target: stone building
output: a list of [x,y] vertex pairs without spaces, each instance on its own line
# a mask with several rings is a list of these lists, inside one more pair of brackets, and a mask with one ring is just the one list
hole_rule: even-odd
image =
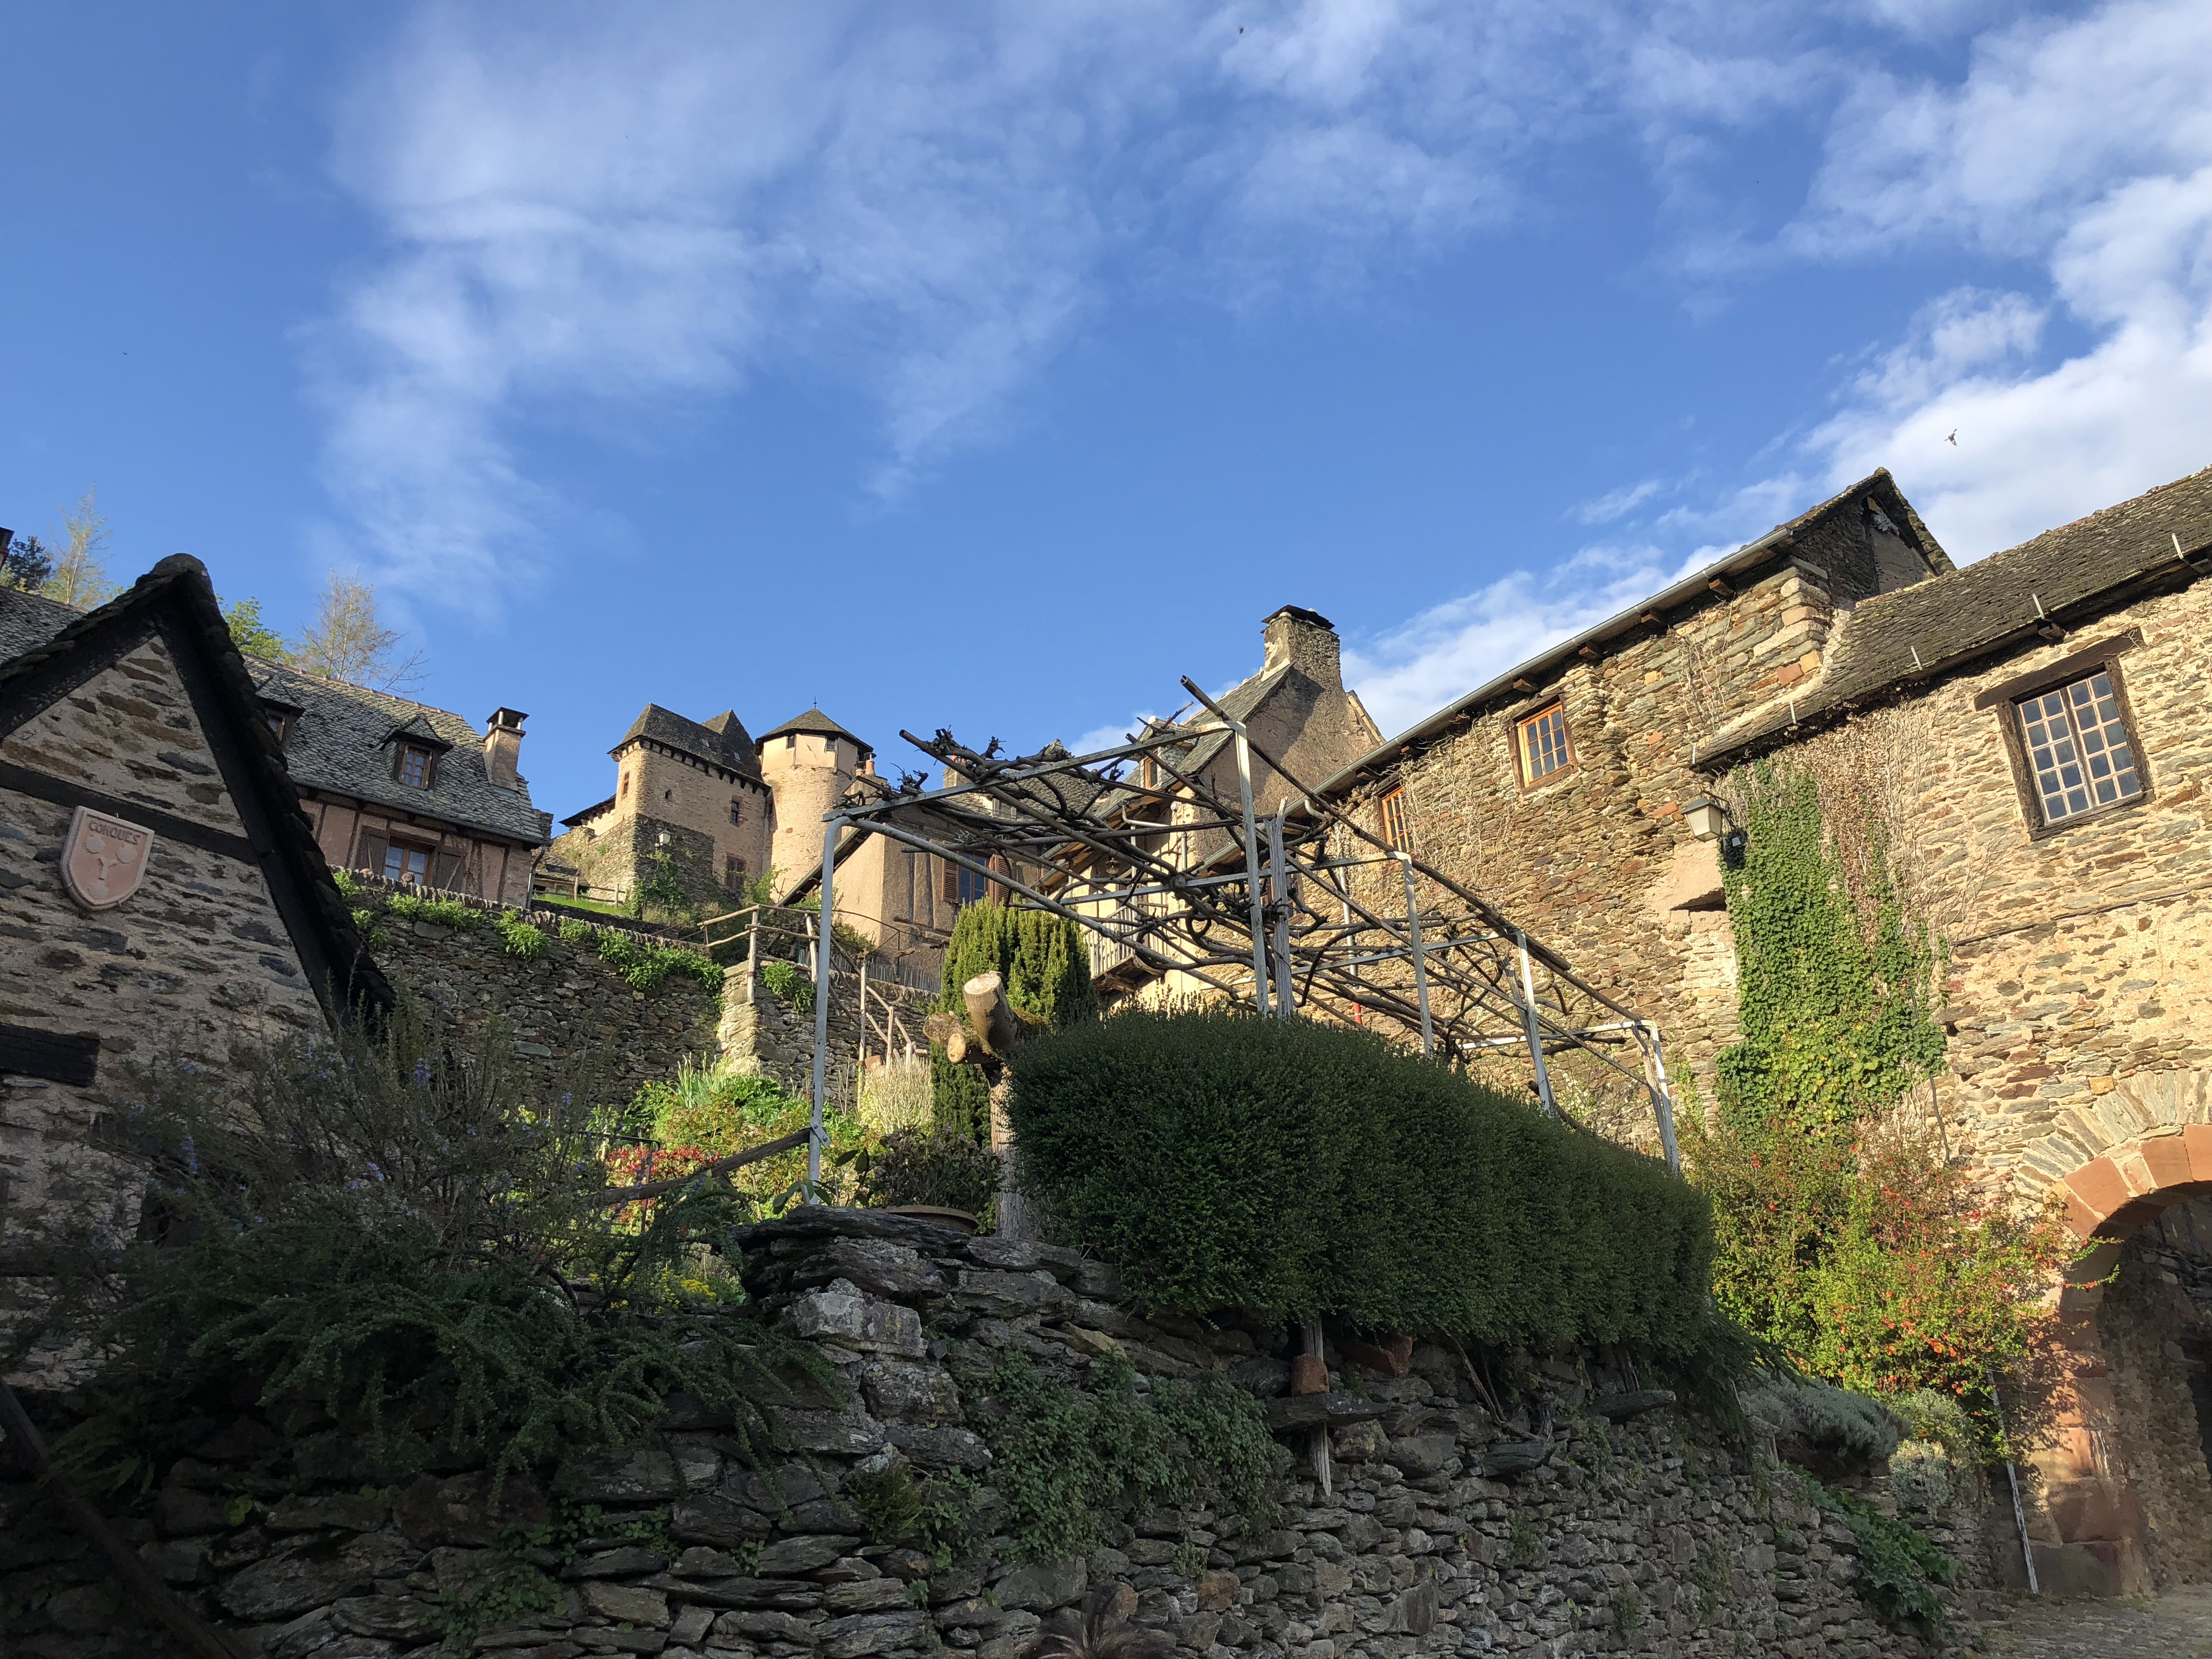
[[698,723],[654,704],[647,704],[610,752],[618,769],[614,794],[561,821],[567,833],[553,842],[542,863],[546,876],[568,875],[618,902],[630,898],[663,862],[688,893],[742,890],[749,882],[769,873],[774,799],[762,773],[754,743],[732,710]]
[[[550,817],[536,810],[518,766],[525,714],[506,708],[493,712],[482,735],[459,714],[250,657],[246,662],[264,717],[277,739],[325,857],[333,867],[362,870],[389,878],[513,904],[527,901],[533,859],[549,839]],[[15,655],[54,638],[82,613],[15,589],[0,588],[0,657]]]
[[258,692],[221,617],[204,566],[182,556],[166,559],[114,602],[80,616],[0,665],[0,1222],[13,1240],[52,1203],[66,1202],[83,1221],[106,1221],[121,1200],[89,1135],[98,1115],[114,1109],[118,1066],[165,1052],[219,1066],[234,1040],[313,1030],[359,1006],[388,1006],[392,994],[362,943],[313,834]]
[[2212,1189],[2212,471],[2209,470],[1957,569],[1882,472],[1621,614],[1520,665],[1342,769],[1327,793],[1474,887],[1665,1030],[1670,1055],[1711,1084],[1713,1056],[1735,1036],[1734,945],[1713,842],[1693,834],[1685,807],[1733,796],[1739,768],[1765,759],[1814,773],[1836,833],[1857,846],[1881,830],[1910,915],[1931,927],[1946,951],[1949,1068],[1934,1097],[1951,1151],[1992,1190],[2030,1204],[2057,1199],[2091,1253],[2063,1297],[2074,1376],[2059,1442],[2040,1455],[2039,1554],[2047,1582],[2115,1591],[2212,1571],[2212,1494],[2191,1404],[2212,1323],[2167,1298],[2129,1296],[2123,1318],[2100,1328],[2104,1279],[2142,1277],[2130,1240],[2164,1209]]

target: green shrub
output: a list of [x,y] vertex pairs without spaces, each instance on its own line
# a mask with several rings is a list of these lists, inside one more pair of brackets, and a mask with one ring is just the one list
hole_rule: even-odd
[[814,1003],[815,988],[811,974],[798,964],[782,959],[770,959],[762,963],[759,972],[762,983],[781,1001],[801,1012],[811,1011]]
[[450,898],[427,898],[418,894],[402,891],[391,895],[385,902],[388,913],[407,920],[426,922],[459,931],[472,931],[483,925],[483,913],[460,901]]
[[[1060,1029],[1096,1016],[1097,1004],[1089,970],[1087,950],[1079,924],[1048,912],[987,902],[969,903],[959,911],[943,959],[939,1009],[957,1012],[965,1010],[962,990],[968,980],[987,972],[1000,973],[1010,1006]],[[978,1067],[953,1065],[936,1044],[932,1044],[933,1121],[940,1131],[981,1139],[988,1125],[988,1085]]]
[[[380,1459],[415,1465],[456,1455],[483,1457],[498,1476],[652,1432],[676,1389],[734,1411],[741,1435],[768,1433],[749,1397],[796,1348],[749,1317],[729,1264],[749,1208],[727,1191],[678,1194],[656,1203],[642,1226],[611,1213],[599,1150],[617,1115],[596,1104],[595,1074],[585,1067],[556,1095],[525,1096],[505,1031],[486,1026],[469,1048],[404,1002],[376,1041],[356,1036],[234,1048],[221,1079],[184,1060],[164,1061],[116,1082],[122,1110],[107,1152],[144,1179],[146,1222],[135,1242],[100,1237],[92,1219],[52,1240],[54,1259],[72,1264],[43,1317],[10,1328],[7,1364],[36,1342],[75,1342],[102,1360],[82,1393],[88,1414],[63,1449],[107,1482],[164,1462],[194,1399],[230,1400],[243,1383],[271,1408],[304,1399],[374,1431]],[[599,1312],[569,1292],[587,1278],[605,1298]]]
[[1370,1034],[1300,1020],[1262,1019],[1237,1012],[1132,1012],[1031,1040],[1014,1055],[1012,1111],[1024,1182],[1066,1227],[1119,1262],[1130,1293],[1146,1308],[1199,1314],[1232,1305],[1285,1320],[1332,1316],[1375,1328],[1448,1333],[1502,1346],[1632,1340],[1666,1352],[1690,1352],[1705,1343],[1711,1232],[1705,1200],[1653,1159],[1571,1128]]
[[1837,1467],[1863,1468],[1882,1462],[1896,1450],[1899,1441],[1899,1423],[1881,1401],[1811,1378],[1769,1374],[1744,1391],[1744,1410],[1783,1444]]
[[1095,1363],[1088,1388],[1073,1387],[1043,1376],[1018,1351],[1007,1350],[988,1382],[997,1412],[986,1431],[994,1455],[991,1478],[1006,1501],[1018,1553],[1027,1562],[1054,1561],[1084,1553],[1096,1545],[1104,1516],[1117,1510],[1146,1511],[1164,1504],[1215,1506],[1258,1525],[1273,1524],[1277,1513],[1272,1488],[1286,1455],[1273,1439],[1256,1400],[1216,1374],[1185,1384],[1157,1380],[1148,1400],[1137,1396],[1130,1359],[1118,1350]]
[[918,1128],[892,1130],[877,1147],[860,1151],[851,1161],[861,1181],[861,1202],[872,1206],[934,1206],[963,1211],[982,1218],[991,1213],[1000,1182],[1000,1165],[996,1153],[963,1135],[941,1135]]
[[[653,991],[672,974],[690,979],[709,989],[720,990],[723,969],[697,952],[660,945],[617,929],[596,930],[595,947],[601,958],[615,968],[626,983],[639,990]],[[562,936],[568,939],[568,924],[562,924]]]
[[1893,1620],[1912,1620],[1932,1635],[1942,1637],[1948,1622],[1936,1588],[1955,1583],[1956,1564],[1912,1523],[1884,1516],[1863,1500],[1849,1493],[1835,1492],[1807,1477],[1805,1483],[1808,1496],[1821,1509],[1844,1521],[1853,1534],[1859,1550],[1859,1571],[1854,1583],[1862,1599],[1881,1615]]
[[587,944],[592,939],[595,931],[588,923],[574,920],[562,920],[557,925],[557,933],[564,942],[573,944]]
[[502,911],[495,915],[495,925],[501,935],[504,952],[522,960],[535,960],[544,957],[550,946],[544,933],[517,913]]

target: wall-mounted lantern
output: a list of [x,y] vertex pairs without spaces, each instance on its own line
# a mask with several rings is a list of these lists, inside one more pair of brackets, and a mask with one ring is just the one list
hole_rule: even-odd
[[1729,816],[1725,806],[1711,796],[1700,796],[1684,803],[1681,811],[1685,823],[1693,837],[1701,841],[1716,840],[1729,828]]
[[1747,846],[1747,831],[1735,824],[1726,805],[1711,796],[1701,796],[1684,803],[1681,816],[1694,838],[1702,841],[1719,841],[1721,852],[1730,860],[1741,860]]

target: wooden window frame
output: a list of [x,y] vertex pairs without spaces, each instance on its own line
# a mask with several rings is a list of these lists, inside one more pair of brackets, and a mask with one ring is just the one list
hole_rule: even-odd
[[[2118,659],[2142,641],[2140,630],[2131,629],[1980,693],[1972,701],[1976,710],[1997,714],[2029,841],[2038,842],[2137,809],[2152,800],[2157,793],[2148,752]],[[2141,785],[2139,793],[2054,821],[2047,819],[2027,742],[2020,702],[2100,673],[2110,676]]]
[[[403,740],[396,746],[392,770],[392,778],[402,786],[427,793],[435,787],[438,756],[437,752],[428,745]],[[410,782],[406,775],[408,760],[410,756],[421,756],[422,763],[422,781],[419,783]]]
[[[1565,714],[1564,696],[1553,696],[1528,712],[1508,716],[1516,777],[1524,793],[1559,781],[1579,769],[1579,758],[1573,738],[1571,723]],[[1564,757],[1558,765],[1532,776],[1528,734],[1536,724],[1553,714],[1558,714],[1560,744]]]
[[438,843],[386,834],[382,839],[384,860],[387,863],[394,851],[405,854],[420,854],[424,860],[420,882],[410,882],[406,876],[405,860],[403,857],[400,876],[394,878],[389,874],[387,868],[377,868],[372,872],[387,880],[396,880],[400,885],[417,885],[427,890],[434,887],[434,878],[437,871],[441,848]]
[[741,798],[732,796],[730,802],[730,811],[729,822],[732,826],[739,826],[743,822],[743,805]]
[[1410,800],[1404,786],[1401,783],[1383,793],[1376,799],[1377,827],[1380,837],[1393,852],[1411,851],[1413,837]]

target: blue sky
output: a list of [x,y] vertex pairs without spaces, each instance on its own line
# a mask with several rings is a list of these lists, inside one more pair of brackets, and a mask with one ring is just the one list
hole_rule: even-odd
[[1260,617],[1289,601],[1334,617],[1369,706],[1394,731],[1538,647],[1885,464],[1957,556],[1977,556],[2212,461],[2212,8],[2160,1],[2046,9],[1979,3],[1427,3],[842,5],[17,7],[0,15],[0,53],[14,68],[0,167],[0,522],[42,534],[96,483],[120,578],[181,550],[294,628],[331,568],[363,570],[426,656],[420,696],[478,719],[501,702],[531,713],[524,762],[539,804],[565,814],[607,792],[605,750],[645,701],[769,726],[816,700],[899,761],[901,726],[1034,747],[1173,708],[1180,673],[1220,686],[1256,665]]

